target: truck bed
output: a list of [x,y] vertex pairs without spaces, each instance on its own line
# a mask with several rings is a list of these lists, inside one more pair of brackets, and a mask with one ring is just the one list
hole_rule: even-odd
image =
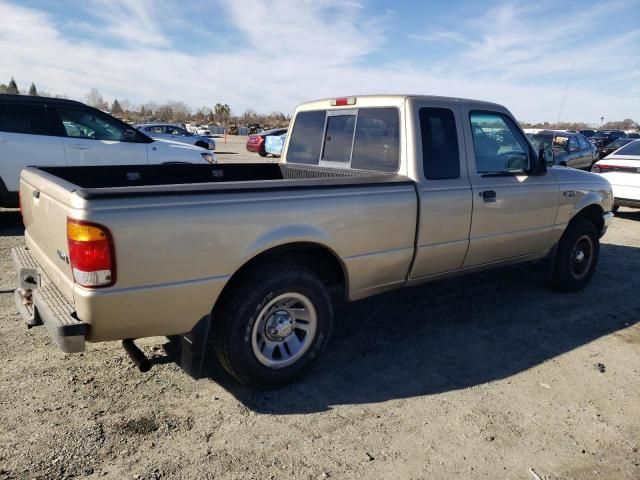
[[128,165],[81,167],[45,167],[36,169],[51,175],[73,186],[73,191],[82,198],[91,199],[109,197],[179,194],[211,193],[215,191],[246,190],[301,187],[327,187],[404,182],[412,182],[409,178],[400,175],[375,172],[289,164],[221,164],[209,165],[187,164],[159,165]]

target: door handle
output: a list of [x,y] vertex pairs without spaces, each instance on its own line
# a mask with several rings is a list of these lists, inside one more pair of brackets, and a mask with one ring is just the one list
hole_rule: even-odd
[[488,191],[483,191],[479,194],[483,199],[484,202],[495,202],[496,200],[496,192],[493,190],[486,190]]
[[76,144],[77,145],[70,145],[69,148],[76,150],[87,150],[91,148],[84,145],[80,145]]

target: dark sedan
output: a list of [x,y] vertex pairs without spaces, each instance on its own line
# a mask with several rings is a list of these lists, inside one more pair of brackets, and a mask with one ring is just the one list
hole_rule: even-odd
[[257,153],[261,156],[267,156],[267,153],[265,149],[265,137],[271,135],[280,135],[287,132],[287,128],[279,128],[275,129],[268,130],[258,133],[249,135],[246,144],[246,150]]
[[554,165],[565,166],[580,169],[590,169],[593,164],[597,160],[595,148],[583,135],[567,132],[541,131],[535,134],[530,134],[529,137],[536,150],[543,148],[547,149],[551,148],[553,152]]
[[625,132],[620,130],[598,130],[593,136],[588,139],[599,150],[615,140],[620,138],[624,138],[627,136]]
[[609,155],[620,148],[637,139],[627,137],[625,138],[620,138],[616,140],[601,148],[598,152],[598,159],[601,159]]

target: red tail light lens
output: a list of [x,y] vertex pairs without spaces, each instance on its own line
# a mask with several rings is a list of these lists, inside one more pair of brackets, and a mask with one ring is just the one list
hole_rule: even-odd
[[94,288],[112,286],[115,282],[115,263],[113,243],[110,233],[105,227],[95,224],[77,220],[67,219],[67,236],[69,255],[74,281],[82,286]]

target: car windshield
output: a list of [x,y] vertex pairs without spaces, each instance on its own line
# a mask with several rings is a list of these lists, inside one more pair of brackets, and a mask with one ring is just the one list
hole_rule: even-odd
[[640,156],[640,140],[636,140],[624,146],[615,153],[615,155],[627,155]]
[[624,139],[619,139],[610,143],[607,147],[607,148],[612,147],[619,148],[625,145],[630,142],[630,140]]
[[530,136],[531,141],[534,146],[537,150],[542,149],[553,148],[553,150],[559,152],[563,152],[566,150],[566,146],[569,140],[568,136],[561,135],[545,134],[535,134]]

